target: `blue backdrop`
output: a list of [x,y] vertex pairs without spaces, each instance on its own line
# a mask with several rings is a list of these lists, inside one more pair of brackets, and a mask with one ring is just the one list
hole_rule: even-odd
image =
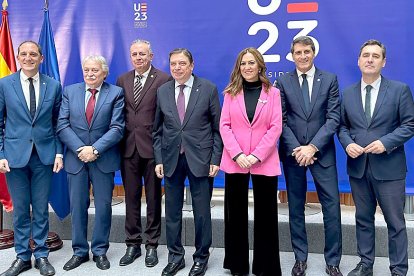
[[[411,48],[414,44],[413,18],[414,0],[321,0],[317,1],[301,0],[219,0],[199,1],[177,0],[172,1],[152,0],[143,1],[129,0],[50,0],[49,7],[51,23],[53,27],[61,77],[64,86],[82,80],[81,61],[87,54],[101,54],[106,57],[110,65],[109,82],[114,83],[119,74],[132,69],[129,60],[129,45],[133,39],[142,38],[151,41],[154,53],[154,65],[168,72],[168,52],[174,48],[185,47],[192,51],[195,61],[195,74],[213,80],[221,91],[226,85],[237,54],[242,49],[249,46],[259,47],[266,56],[269,76],[273,82],[279,74],[293,69],[294,65],[288,58],[290,43],[295,36],[301,34],[313,36],[319,46],[315,62],[317,67],[337,73],[341,89],[360,79],[360,73],[356,63],[360,45],[368,39],[373,38],[380,40],[387,46],[387,63],[383,73],[387,78],[399,80],[407,83],[414,89],[414,80],[411,66],[414,61]],[[9,17],[11,33],[16,53],[18,44],[24,40],[31,39],[37,42],[42,25],[44,0],[9,0]],[[414,187],[414,142],[410,141],[406,148],[409,173],[407,181],[408,185]],[[338,147],[338,166],[340,182],[348,182],[345,167],[345,156],[342,148]],[[308,5],[292,5],[300,2]]]

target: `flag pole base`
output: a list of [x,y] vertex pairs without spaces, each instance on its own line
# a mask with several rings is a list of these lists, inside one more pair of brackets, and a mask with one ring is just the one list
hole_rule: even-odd
[[14,232],[11,230],[5,229],[1,231],[0,232],[0,250],[6,249],[10,248],[14,246]]
[[[63,246],[63,242],[57,233],[53,232],[49,232],[46,240],[46,244],[50,251],[51,252],[56,251],[62,248]],[[30,246],[33,252],[35,246],[34,242],[31,238],[30,241]]]

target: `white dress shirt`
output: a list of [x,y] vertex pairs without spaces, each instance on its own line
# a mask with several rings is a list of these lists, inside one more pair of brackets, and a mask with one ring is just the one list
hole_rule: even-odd
[[[183,84],[186,85],[186,86],[183,91],[185,98],[185,111],[187,108],[188,102],[190,97],[191,91],[193,84],[194,80],[194,76],[192,74],[189,79]],[[180,85],[176,80],[175,83],[175,100],[177,104],[177,101],[180,90],[179,85]]]
[[[372,117],[374,112],[375,106],[377,99],[381,82],[381,75],[379,78],[369,85],[371,85],[372,86],[371,93],[371,106],[370,104],[371,110],[371,119]],[[366,91],[366,87],[368,84],[361,80],[361,93],[363,109],[365,110],[365,103]]]
[[312,68],[308,71],[305,73],[300,72],[302,71],[296,70],[297,71],[300,87],[302,87],[303,80],[302,75],[302,74],[306,74],[306,78],[308,82],[309,92],[309,99],[311,99],[312,93],[313,84],[315,72],[316,72],[316,69],[314,65],[312,65]]

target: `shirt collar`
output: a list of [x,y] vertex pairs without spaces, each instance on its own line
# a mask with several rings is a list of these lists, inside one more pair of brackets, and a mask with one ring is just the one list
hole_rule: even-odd
[[312,78],[314,75],[316,71],[316,69],[314,65],[313,64],[310,70],[309,70],[305,73],[302,72],[297,69],[296,70],[296,71],[298,75],[298,77],[301,77],[302,74],[306,74],[308,79],[308,77]]
[[[87,92],[91,87],[89,85],[85,84],[85,92]],[[103,82],[101,85],[94,89],[98,90],[96,91],[99,92],[101,91],[101,86],[102,88]]]
[[[23,81],[28,81],[29,77],[25,75],[23,71],[21,69],[20,71],[20,79]],[[38,81],[40,76],[38,71],[32,78],[36,83]]]
[[[190,77],[184,84],[185,85],[191,89],[193,85],[194,80],[194,76],[192,74]],[[180,84],[176,81],[175,82],[175,88],[177,88]]]
[[[152,64],[147,71],[142,74],[141,75],[143,78],[147,78],[150,71],[152,67]],[[134,73],[135,71],[135,77],[139,76],[140,74],[135,70]]]
[[[370,84],[375,90],[379,91],[379,89],[381,82],[381,74],[374,82]],[[365,90],[365,89],[368,84],[363,81],[365,80],[361,79],[361,89],[364,90]]]

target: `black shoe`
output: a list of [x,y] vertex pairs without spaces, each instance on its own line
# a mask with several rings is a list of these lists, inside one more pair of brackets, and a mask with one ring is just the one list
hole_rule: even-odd
[[306,261],[296,261],[295,264],[292,269],[291,275],[294,276],[302,276],[306,275],[307,263]]
[[53,266],[51,265],[46,257],[42,257],[35,260],[35,268],[38,269],[39,269],[41,275],[43,275],[50,276],[55,275],[55,270]]
[[372,267],[368,267],[364,266],[362,262],[361,262],[357,264],[357,265],[353,270],[348,273],[348,276],[373,276],[373,271]]
[[134,260],[141,256],[141,250],[139,246],[128,246],[125,254],[120,260],[119,265],[121,266],[125,266],[130,264],[134,262]]
[[79,256],[73,255],[69,261],[64,265],[63,269],[67,271],[71,270],[81,265],[81,264],[86,262],[89,261],[89,255],[81,256]]
[[190,271],[188,275],[191,276],[201,276],[205,275],[205,273],[207,269],[207,262],[203,263],[198,262],[194,262],[193,266],[192,266]]
[[340,270],[338,266],[327,265],[325,271],[328,275],[333,276],[343,276],[343,275]]
[[100,269],[102,270],[106,270],[110,268],[110,263],[105,254],[98,256],[93,256],[93,261],[96,262],[96,266]]
[[184,258],[178,263],[168,263],[166,267],[163,270],[161,275],[164,276],[172,276],[176,274],[177,272],[185,267],[185,262]]
[[146,250],[145,263],[146,266],[149,267],[153,267],[158,264],[157,249],[155,248],[150,248]]
[[20,274],[20,273],[28,270],[32,268],[32,265],[31,260],[25,261],[19,258],[15,258],[17,259],[13,261],[9,269],[8,269],[0,275],[1,276],[16,276]]

